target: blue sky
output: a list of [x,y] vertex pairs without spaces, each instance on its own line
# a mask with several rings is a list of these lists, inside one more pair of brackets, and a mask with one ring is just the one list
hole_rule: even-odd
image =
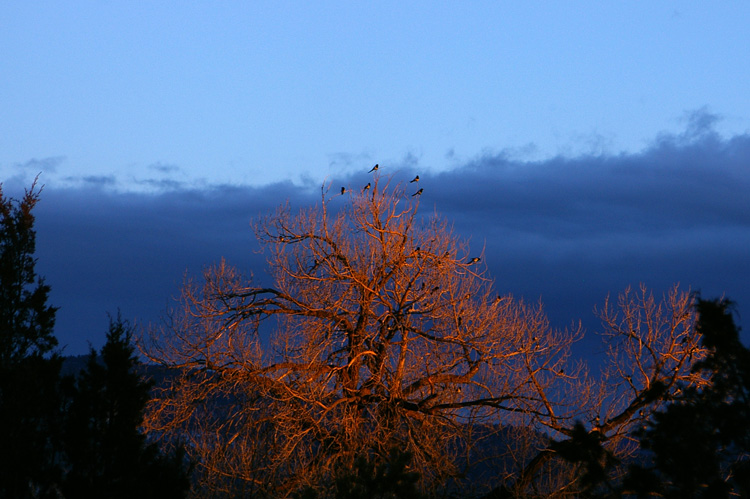
[[420,173],[425,191],[422,204],[455,222],[455,229],[482,250],[500,291],[543,301],[556,325],[590,317],[592,307],[629,285],[645,282],[660,291],[677,282],[711,295],[726,293],[750,311],[748,244],[750,240],[750,101],[746,87],[750,77],[750,2],[657,2],[33,2],[7,1],[0,5],[0,179],[7,194],[19,194],[39,172],[45,188],[38,211],[39,267],[52,287],[58,314],[58,334],[71,354],[103,341],[109,311],[145,323],[158,317],[178,290],[183,275],[224,256],[251,272],[263,267],[263,257],[255,254],[249,220],[289,199],[296,207],[315,203],[322,182],[359,187],[373,163],[400,182]]
[[681,130],[686,114],[704,106],[721,117],[716,129],[724,135],[750,130],[750,101],[747,97],[750,4],[743,2],[361,2],[10,2],[0,7],[0,109],[0,167],[6,172],[35,160],[56,168],[44,174],[46,184],[108,178],[122,189],[144,189],[143,180],[166,177],[178,182],[256,184],[288,179],[318,183],[324,176],[352,171],[369,162],[391,163],[409,157],[424,169],[451,169],[488,151],[504,151],[524,159],[542,159],[561,154],[638,152],[660,132]]

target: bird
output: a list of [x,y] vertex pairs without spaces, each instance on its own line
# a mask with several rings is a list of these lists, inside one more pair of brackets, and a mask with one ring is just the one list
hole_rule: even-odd
[[423,192],[423,190],[421,187],[417,192],[412,195],[412,197],[416,196],[420,196]]
[[369,190],[371,187],[371,183],[369,183],[363,188],[363,192]]
[[346,188],[345,187],[341,187],[341,195],[344,195],[346,191]]
[[377,164],[367,173],[370,173],[374,171],[377,171],[379,168],[379,164]]
[[472,265],[477,263],[480,262],[481,258],[477,257],[472,257],[468,262],[467,260],[466,265]]
[[410,181],[410,183],[419,182],[419,175],[417,175],[414,179]]

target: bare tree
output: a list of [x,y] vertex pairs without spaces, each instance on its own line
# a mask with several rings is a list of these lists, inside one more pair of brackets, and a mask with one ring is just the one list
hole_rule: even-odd
[[[202,282],[187,281],[179,305],[165,325],[141,340],[149,358],[179,370],[174,382],[153,399],[146,428],[166,439],[182,438],[198,463],[204,485],[217,492],[260,493],[284,497],[305,487],[322,488],[343,470],[350,470],[358,456],[385,461],[394,447],[413,456],[412,468],[420,473],[422,490],[429,492],[464,475],[474,460],[488,458],[486,450],[499,429],[516,428],[505,449],[497,449],[494,461],[496,477],[510,494],[525,494],[554,457],[541,436],[570,437],[576,421],[585,419],[613,445],[624,438],[641,413],[668,392],[654,391],[657,384],[671,390],[676,380],[688,377],[689,355],[699,355],[688,307],[675,296],[670,305],[671,328],[663,326],[664,317],[648,303],[621,302],[622,317],[607,305],[602,313],[611,347],[611,367],[600,382],[593,382],[582,363],[570,362],[570,346],[582,336],[580,329],[552,330],[540,306],[530,306],[509,296],[497,296],[482,262],[439,216],[418,217],[419,199],[375,173],[370,189],[329,196],[324,188],[320,205],[293,215],[286,206],[256,222],[256,235],[266,248],[272,285],[257,284],[224,262],[205,270]],[[552,473],[544,490],[564,489],[573,478]]]
[[[638,293],[629,288],[619,295],[616,305],[607,300],[603,308],[597,310],[603,329],[601,335],[606,351],[606,358],[600,375],[590,375],[585,369],[578,373],[563,398],[568,403],[555,406],[552,402],[550,389],[540,388],[536,397],[546,402],[546,411],[536,416],[535,428],[547,427],[551,441],[524,455],[519,462],[518,473],[510,476],[502,487],[495,489],[493,496],[576,496],[580,490],[576,483],[580,475],[569,463],[561,462],[554,449],[554,442],[571,441],[576,431],[574,422],[579,423],[615,458],[622,460],[632,456],[639,446],[633,431],[643,427],[654,412],[676,396],[687,386],[699,386],[708,383],[704,373],[693,372],[692,366],[708,354],[700,344],[700,335],[695,326],[696,317],[693,296],[675,286],[659,301],[642,284]],[[534,370],[529,368],[529,377],[535,378]],[[614,474],[622,474],[622,469],[615,469]]]

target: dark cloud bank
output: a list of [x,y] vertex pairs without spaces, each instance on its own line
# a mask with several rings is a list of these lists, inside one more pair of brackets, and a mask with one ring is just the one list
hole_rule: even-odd
[[[750,309],[750,202],[750,134],[722,139],[695,120],[683,135],[661,136],[641,153],[552,159],[539,162],[514,161],[501,154],[484,156],[451,171],[432,175],[413,164],[381,165],[381,175],[394,175],[394,181],[406,182],[419,172],[424,193],[420,202],[423,214],[434,210],[454,223],[455,231],[470,239],[473,251],[482,252],[499,291],[543,302],[554,325],[565,326],[580,319],[590,331],[599,327],[591,309],[627,286],[644,283],[660,294],[676,283],[710,297],[725,294],[738,302],[741,324]],[[101,188],[45,189],[38,210],[38,268],[52,287],[52,302],[59,307],[57,333],[68,354],[82,353],[90,341],[96,348],[103,342],[108,314],[121,310],[124,316],[142,324],[156,320],[177,293],[184,273],[198,274],[203,267],[224,257],[247,272],[262,273],[265,257],[257,253],[250,220],[288,200],[295,207],[319,202],[320,186],[302,187],[290,183],[258,187],[177,188],[158,194],[113,193]],[[368,182],[367,164],[363,164],[363,173],[333,180],[334,189],[343,184],[356,188]]]

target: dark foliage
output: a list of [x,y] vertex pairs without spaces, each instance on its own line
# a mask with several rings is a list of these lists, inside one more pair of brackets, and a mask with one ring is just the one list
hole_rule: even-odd
[[335,478],[332,489],[329,494],[319,492],[312,488],[307,488],[296,495],[297,499],[316,499],[322,496],[326,497],[331,496],[337,499],[418,499],[423,497],[418,489],[419,473],[408,470],[413,456],[409,453],[393,447],[386,459],[375,459],[360,455],[355,461],[353,469],[344,472]]
[[139,431],[151,384],[143,380],[137,370],[138,364],[131,341],[132,331],[129,325],[119,317],[111,321],[106,343],[99,357],[92,349],[86,367],[79,375],[72,394],[65,430],[64,444],[70,466],[64,485],[65,496],[81,498],[131,498],[183,498],[189,485],[181,452],[168,457],[161,455],[155,444],[148,444],[143,434]]
[[20,201],[4,197],[0,187],[0,429],[0,497],[44,497],[54,493],[54,484],[58,482],[60,475],[57,456],[61,402],[58,386],[61,360],[53,351],[58,344],[53,332],[56,308],[46,305],[50,288],[35,273],[35,238],[33,209],[39,199],[39,191],[33,184]]
[[131,345],[131,329],[119,318],[112,322],[99,362],[94,351],[77,380],[70,376],[61,377],[62,358],[55,350],[57,342],[53,332],[56,308],[47,304],[50,289],[35,272],[35,238],[33,209],[40,197],[34,183],[21,200],[5,198],[0,188],[0,430],[0,498],[42,498],[71,497],[80,498],[183,497],[189,485],[182,455],[162,456],[155,445],[148,445],[139,430],[150,387],[136,372],[138,364]]
[[717,300],[698,299],[696,305],[699,316],[697,327],[702,336],[703,345],[709,349],[709,356],[693,368],[710,373],[710,384],[705,387],[689,388],[664,411],[656,414],[653,422],[641,435],[642,446],[652,454],[653,466],[640,465],[632,466],[624,482],[625,490],[639,497],[647,497],[655,492],[667,497],[692,497],[721,498],[733,496],[750,497],[750,368],[750,350],[741,344],[731,311],[731,302],[725,299]]
[[605,449],[602,445],[603,440],[599,431],[595,430],[588,431],[581,422],[577,422],[572,431],[570,438],[562,441],[553,441],[550,445],[550,449],[556,453],[562,459],[580,466],[581,472],[577,481],[580,488],[582,497],[588,497],[600,486],[607,486],[608,470],[619,462],[611,452]]
[[357,499],[366,497],[381,499],[416,498],[420,497],[417,487],[420,475],[407,469],[412,457],[410,453],[393,449],[386,461],[377,464],[361,456],[355,461],[355,468],[352,473],[339,477],[336,481],[336,499]]
[[12,368],[0,366],[0,450],[0,497],[46,497],[53,493],[61,475],[58,457],[62,399],[60,395],[58,377],[61,361],[60,357],[46,358],[39,355],[33,355],[15,362]]
[[39,200],[40,190],[35,190],[35,183],[20,201],[4,197],[0,185],[0,366],[11,366],[31,356],[49,354],[58,344],[53,332],[56,308],[46,305],[50,289],[35,272],[36,259],[33,257],[36,244],[35,238],[33,209]]

